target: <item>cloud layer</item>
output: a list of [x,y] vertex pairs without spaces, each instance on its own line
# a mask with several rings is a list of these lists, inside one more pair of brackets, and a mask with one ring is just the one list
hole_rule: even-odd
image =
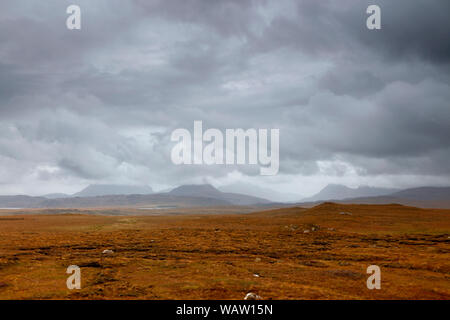
[[[0,194],[75,191],[88,182],[146,184],[162,188],[189,182],[212,182],[217,185],[230,184],[240,181],[307,195],[328,182],[383,185],[397,187],[430,184],[446,184],[450,179],[450,41],[449,2],[440,0],[398,1],[376,0],[382,11],[382,30],[370,31],[365,27],[366,7],[374,1],[329,0],[275,1],[149,1],[89,0],[32,2],[23,0],[5,0],[0,6]],[[170,132],[176,128],[192,128],[193,120],[201,120],[207,128],[280,128],[280,174],[276,177],[259,177],[257,168],[250,166],[174,166],[170,161]],[[77,3],[82,9],[82,31],[69,31],[65,26],[67,5]]]

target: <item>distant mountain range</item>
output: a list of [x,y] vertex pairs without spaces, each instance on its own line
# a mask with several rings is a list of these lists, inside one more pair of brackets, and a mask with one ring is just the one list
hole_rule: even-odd
[[412,200],[429,201],[435,201],[450,200],[450,187],[422,187],[418,188],[415,188],[403,190],[392,194],[393,197]]
[[[373,196],[368,195],[364,196],[351,196],[351,194],[355,195],[359,193],[351,193],[341,194],[342,198],[338,199],[338,193],[334,194],[332,198],[328,198],[327,193],[323,193],[319,192],[319,194],[309,198],[304,199],[297,205],[304,206],[311,206],[324,201],[329,201],[341,203],[366,204],[389,204],[393,203],[411,206],[430,208],[450,208],[450,187],[417,187],[419,188],[414,188],[397,191],[388,194]],[[312,200],[310,199],[323,198],[319,200]],[[383,190],[377,190],[383,192]]]
[[[209,185],[187,185],[182,188],[169,189],[157,192],[158,193],[166,193],[172,191],[179,194],[183,192],[188,192],[190,196],[201,194],[209,194],[215,197],[220,193],[218,192],[238,194],[251,197],[247,199],[252,199],[261,202],[261,200],[275,202],[293,202],[299,199],[299,195],[294,193],[283,193],[249,184],[239,182],[221,187],[217,189]],[[50,199],[56,199],[74,197],[88,197],[110,195],[150,194],[154,194],[155,193],[151,187],[147,186],[113,185],[96,184],[90,185],[78,192],[73,194],[55,193],[43,195],[43,197]],[[191,191],[186,191],[188,189]]]
[[[183,185],[166,192],[152,193],[151,187],[141,186],[92,185],[73,195],[55,194],[39,197],[34,197],[25,195],[7,196],[0,196],[0,208],[78,208],[101,207],[152,207],[170,206],[180,207],[215,206],[230,206],[234,205],[245,206],[270,206],[276,204],[264,198],[233,192],[223,192],[208,184],[201,185]],[[368,187],[350,188],[339,185],[329,185],[314,196],[304,199],[296,204],[302,206],[312,206],[320,202],[329,201],[344,203],[367,204],[378,204],[395,203],[419,207],[440,208],[450,208],[450,187],[424,187],[401,190],[393,189]]]
[[270,204],[271,202],[265,199],[236,193],[228,193],[222,192],[210,185],[186,185],[178,187],[169,192],[153,194],[151,187],[120,186],[106,185],[91,185],[79,192],[72,195],[58,194],[52,194],[41,197],[21,196],[0,196],[0,208],[75,208],[98,207],[132,206],[219,206],[240,205],[244,206]]
[[329,184],[319,192],[313,196],[306,198],[304,198],[300,201],[307,202],[335,200],[341,200],[350,198],[369,197],[388,195],[400,191],[400,189],[380,188],[365,186],[361,186],[357,188],[350,188],[346,186],[342,185],[334,184]]
[[70,195],[71,194],[57,193],[44,195],[43,197],[50,199],[56,199],[74,197],[90,197],[110,195],[120,195],[143,194],[152,194],[153,192],[152,188],[148,186],[122,185],[93,184],[88,186],[82,190],[74,194]]

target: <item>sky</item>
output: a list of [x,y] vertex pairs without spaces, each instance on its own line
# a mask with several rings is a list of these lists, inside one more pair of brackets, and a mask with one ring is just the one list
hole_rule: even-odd
[[[353,187],[364,185],[405,188],[426,185],[450,185],[450,2],[446,0],[338,0],[247,1],[243,0],[214,1],[120,0],[2,0],[0,4],[0,194],[23,194],[38,195],[58,192],[73,193],[92,183],[149,185],[158,190],[189,183],[210,183],[218,187],[239,184],[308,197],[331,182]],[[276,176],[260,176],[258,167],[248,165],[176,166],[170,161],[172,131],[177,128],[192,129],[194,120],[202,120],[204,128],[280,128],[280,169]],[[81,7],[81,30],[68,30],[66,9],[71,3]],[[381,30],[368,30],[366,9],[371,3],[381,7]]]

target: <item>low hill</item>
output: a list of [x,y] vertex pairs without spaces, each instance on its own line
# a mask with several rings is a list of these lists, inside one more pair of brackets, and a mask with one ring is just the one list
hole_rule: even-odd
[[420,187],[418,188],[413,188],[400,191],[392,194],[391,196],[399,198],[412,200],[429,201],[441,201],[450,200],[450,187]]
[[40,197],[35,197],[23,195],[15,195],[11,196],[0,196],[0,208],[29,208],[38,207],[41,202],[46,200],[46,198]]
[[207,206],[223,206],[232,205],[232,203],[224,200],[205,197],[174,196],[166,194],[142,195],[135,194],[131,195],[111,195],[92,197],[77,197],[57,199],[47,199],[44,201],[39,202],[35,208],[84,208],[107,207],[114,207],[157,206],[178,206],[182,207]]
[[[391,194],[379,196],[347,198],[340,200],[332,199],[332,202],[350,204],[398,204],[423,208],[444,208],[442,209],[450,208],[450,187],[421,187],[419,188],[406,189],[401,191],[397,191]],[[324,201],[302,201],[297,205],[304,207],[312,207]]]
[[349,204],[326,202],[310,208],[297,207],[283,208],[259,212],[250,214],[253,216],[257,215],[272,216],[279,220],[296,218],[303,223],[305,227],[314,226],[320,230],[331,228],[354,233],[363,233],[372,234],[376,232],[388,233],[401,231],[410,232],[414,230],[419,233],[424,232],[447,232],[450,227],[450,210],[446,209],[440,209],[420,208],[396,204]]

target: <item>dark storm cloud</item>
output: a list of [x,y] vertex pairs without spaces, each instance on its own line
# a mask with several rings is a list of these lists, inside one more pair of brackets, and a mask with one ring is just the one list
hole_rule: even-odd
[[[203,120],[205,128],[281,128],[280,174],[305,176],[321,173],[344,176],[351,170],[360,176],[407,175],[449,176],[450,137],[450,53],[448,37],[450,33],[450,4],[446,1],[349,1],[199,1],[106,1],[58,1],[54,0],[32,5],[29,1],[3,1],[0,7],[0,164],[11,168],[18,181],[45,180],[58,184],[95,181],[136,183],[177,184],[212,177],[219,180],[235,169],[247,176],[259,175],[255,167],[247,166],[176,167],[170,163],[170,131],[180,127],[192,129],[193,120]],[[82,31],[70,31],[65,28],[66,7],[74,2],[82,8]],[[378,4],[382,11],[382,30],[370,31],[365,27],[368,4]],[[0,170],[0,183],[7,185],[13,176]]]
[[386,31],[384,34],[378,33],[370,34],[370,31],[366,29],[359,33],[359,38],[362,42],[373,50],[384,50],[389,57],[399,59],[403,59],[416,56],[432,63],[441,64],[446,64],[450,63],[450,45],[448,38],[450,31],[450,21],[448,18],[448,12],[450,12],[450,2],[443,0],[421,0],[412,2],[404,1],[391,1],[386,0],[377,2],[383,10],[383,27]]
[[[312,54],[328,55],[342,50],[348,55],[367,55],[367,50],[381,53],[385,58],[400,59],[416,57],[435,63],[450,63],[450,45],[448,39],[450,32],[450,23],[447,15],[450,10],[450,2],[441,0],[397,1],[382,0],[374,1],[365,0],[361,1],[346,0],[337,2],[330,0],[318,1],[310,0],[296,1],[296,15],[276,17],[270,24],[263,36],[255,42],[259,45],[257,49],[273,50],[283,46],[294,47]],[[383,32],[374,32],[364,27],[368,16],[365,14],[367,6],[377,4],[382,9],[382,26]],[[360,49],[352,54],[351,49]]]

